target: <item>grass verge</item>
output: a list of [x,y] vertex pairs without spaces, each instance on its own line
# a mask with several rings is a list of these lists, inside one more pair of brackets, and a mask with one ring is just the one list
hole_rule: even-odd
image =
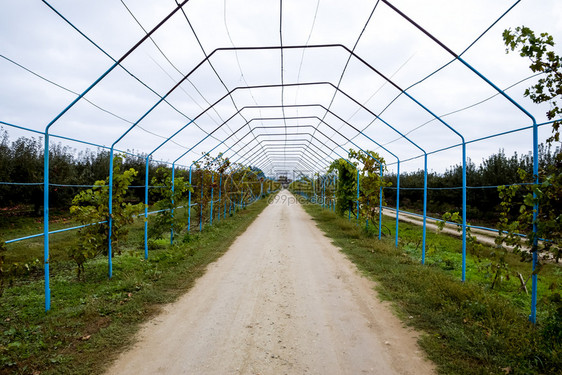
[[59,262],[51,277],[52,299],[52,310],[44,313],[43,281],[38,278],[34,280],[12,280],[12,285],[5,288],[0,300],[0,374],[101,374],[109,363],[131,342],[141,323],[157,313],[161,305],[173,301],[186,292],[205,271],[207,265],[220,257],[239,234],[243,232],[267,205],[267,199],[263,199],[229,217],[204,228],[201,233],[193,234],[183,242],[170,246],[168,240],[152,241],[157,248],[150,250],[149,259],[144,261],[142,246],[131,246],[113,260],[113,279],[107,280],[107,259],[100,258],[86,263],[85,281],[77,282],[74,263],[68,262]]
[[403,248],[396,249],[391,241],[380,241],[368,235],[356,224],[316,205],[308,204],[304,209],[312,216],[319,226],[333,241],[358,267],[367,276],[376,281],[381,297],[392,301],[400,318],[410,325],[423,332],[419,342],[429,358],[435,362],[440,374],[562,374],[562,336],[560,311],[551,311],[551,315],[535,327],[527,321],[527,316],[522,308],[505,296],[476,282],[461,283],[456,275],[435,265],[424,266]]

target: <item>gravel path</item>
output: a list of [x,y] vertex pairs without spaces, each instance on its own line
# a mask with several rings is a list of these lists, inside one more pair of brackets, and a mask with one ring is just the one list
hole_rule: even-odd
[[107,374],[261,374],[434,374],[434,366],[426,360],[416,343],[417,333],[405,327],[390,311],[388,304],[381,303],[373,290],[374,284],[358,274],[356,267],[330,242],[288,192],[284,190],[259,216],[243,235],[239,237],[223,257],[209,266],[206,273],[186,295],[165,308],[163,313],[145,325],[138,336],[137,343],[115,361]]

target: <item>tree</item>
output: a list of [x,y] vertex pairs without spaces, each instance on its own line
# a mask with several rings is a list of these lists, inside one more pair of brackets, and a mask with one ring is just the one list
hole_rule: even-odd
[[[36,183],[41,182],[42,178],[43,156],[42,146],[38,139],[34,138],[29,138],[21,137],[12,143],[11,150],[12,155],[11,160],[12,165],[10,169],[10,182],[27,183]],[[11,194],[14,204],[20,203],[33,204],[35,214],[38,215],[43,202],[43,195],[40,186],[26,185],[16,185],[11,190]]]

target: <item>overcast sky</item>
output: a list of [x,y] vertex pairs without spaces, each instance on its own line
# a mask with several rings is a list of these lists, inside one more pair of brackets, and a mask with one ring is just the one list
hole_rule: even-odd
[[[374,0],[191,0],[93,89],[51,127],[50,133],[110,147],[134,124],[134,128],[117,143],[115,148],[150,154],[179,129],[184,129],[153,153],[156,159],[188,165],[206,151],[223,152],[234,161],[257,165],[268,171],[314,168],[321,170],[333,159],[344,155],[348,148],[376,149],[390,164],[461,143],[460,133],[467,141],[531,125],[531,120],[496,91],[458,60],[407,91],[412,98],[398,94],[451,61],[453,57],[385,4]],[[0,121],[43,132],[47,124],[106,71],[151,29],[176,8],[176,0],[49,0],[0,0]],[[502,30],[526,24],[537,32],[548,32],[562,44],[562,2],[558,0],[390,0],[393,4],[459,55],[512,5],[517,5],[463,55],[464,60],[504,90],[542,123],[545,119],[545,106],[538,106],[523,97],[523,91],[538,78],[510,87],[531,75],[528,61],[513,53],[506,55],[502,40]],[[530,130],[467,145],[468,155],[475,163],[502,147],[508,153],[527,153],[532,147]],[[461,162],[461,151],[458,147],[429,156],[429,168],[438,171]],[[314,46],[330,44],[335,46],[303,49],[262,49],[214,50],[233,47],[275,47],[282,46]],[[423,158],[402,163],[401,170],[414,170],[423,166]],[[3,125],[12,139],[33,134]],[[187,78],[163,102],[155,106],[186,74]],[[64,144],[81,151],[86,146],[63,140]],[[540,132],[541,140],[549,135],[550,129],[544,126]],[[62,16],[80,30],[90,41],[70,26]],[[360,59],[351,56],[345,49],[353,50]]]

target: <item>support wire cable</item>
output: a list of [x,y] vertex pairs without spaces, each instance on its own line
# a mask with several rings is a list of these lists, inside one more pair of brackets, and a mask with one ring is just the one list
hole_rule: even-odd
[[[77,96],[79,96],[79,93],[62,85],[51,80],[28,68],[17,62],[5,56],[0,54],[0,57],[24,70],[37,77],[61,89]],[[96,108],[120,120],[129,124],[133,124],[133,122],[115,113],[100,106],[89,99],[84,97],[83,99],[90,104]],[[166,137],[158,134],[142,127],[137,126],[142,130],[151,135],[164,139],[166,139]],[[187,148],[179,143],[173,142],[177,145],[185,149]]]
[[[231,45],[235,47],[228,25],[227,20],[227,0],[224,0],[223,5],[223,20],[226,32]],[[240,72],[241,78],[246,85],[246,86],[250,86],[249,85],[246,79],[241,66],[238,54],[238,51],[235,50],[235,56],[238,68]],[[255,104],[258,105],[258,104],[251,90],[250,91],[250,95]],[[261,117],[261,112],[260,115]]]
[[[169,77],[172,82],[175,82],[175,79],[157,62],[154,58],[150,56],[150,57],[154,64],[160,68],[164,74],[165,74]],[[204,111],[204,107],[192,97],[180,86],[179,88],[198,106],[201,111]],[[210,134],[210,133],[194,121],[193,120],[193,124],[204,133],[208,135]],[[209,116],[210,119],[217,125],[219,124],[216,121],[213,117]],[[171,138],[170,142],[179,145],[179,143],[172,139]],[[221,140],[214,136],[211,137],[214,139],[220,142],[220,141]],[[187,147],[183,146],[182,147],[182,148],[187,149]],[[207,102],[206,98],[204,100]]]
[[[508,134],[513,133],[529,130],[533,129],[533,125],[529,126],[521,127],[511,130],[502,132],[489,135],[479,138],[466,141],[466,145],[474,143],[488,139],[494,138]],[[452,149],[458,147],[462,145],[462,143],[459,143],[451,145],[445,147],[428,152],[428,155],[437,154],[437,153]],[[562,117],[561,119],[553,120],[537,124],[539,128],[553,123],[558,121],[562,121]],[[420,158],[423,155],[417,155],[401,161],[406,162]],[[387,165],[391,165],[394,163],[390,163]]]
[[[237,105],[228,88],[210,60],[210,56],[206,51],[199,38],[199,37],[189,19],[184,9],[181,7],[181,11],[186,21],[193,33],[193,34],[197,41],[205,57],[205,61],[207,62],[227,92],[228,96],[236,110],[238,111],[239,109]],[[222,118],[213,106],[213,109],[224,123],[224,121]],[[240,115],[247,124],[248,121],[241,113]],[[227,123],[226,126],[232,135],[232,130]],[[175,0],[176,4],[180,0]],[[234,139],[237,139],[236,135]],[[255,136],[253,133],[252,131],[252,135]],[[233,49],[236,50],[236,48]]]
[[[224,0],[223,5],[223,20],[226,32],[229,40],[232,47],[236,47],[234,43],[228,26],[227,19],[227,0]],[[249,86],[240,63],[238,51],[234,49],[235,57],[240,74],[242,80],[246,86]],[[257,106],[258,104],[253,94],[252,90],[248,90],[253,101]],[[259,112],[261,117],[262,113],[260,108]]]
[[[50,137],[78,143],[84,145],[96,147],[102,149],[109,149],[109,147],[102,145],[86,141],[71,138],[64,136],[60,135],[54,134],[49,134]],[[37,130],[33,129],[10,123],[0,120],[0,125],[4,125],[36,134],[38,134],[40,139],[45,136],[45,133]],[[136,157],[142,157],[142,155],[135,154],[132,152],[119,149],[114,150],[125,155]],[[165,164],[170,164],[169,162],[161,160],[152,160],[155,162]]]
[[[205,57],[205,60],[209,65],[227,92],[229,92],[228,88],[210,60],[209,57],[198,35],[195,30],[184,9],[182,7],[181,11],[199,46]],[[224,122],[224,119],[220,115],[216,109],[217,108],[213,108],[213,110],[217,115],[221,121]],[[230,96],[231,101],[237,110],[238,110],[233,98]],[[231,133],[233,131],[228,124],[226,126]],[[179,0],[173,0],[178,4]]]
[[[409,57],[391,74],[389,78],[392,80],[414,57],[417,53],[414,53]],[[362,103],[365,107],[388,83],[388,81],[384,81],[377,89],[366,101]],[[347,119],[348,123],[360,110],[360,108],[359,108]],[[364,131],[372,122],[366,126],[363,130]]]
[[[182,77],[185,75],[168,57],[159,46],[154,39],[155,38],[149,37],[150,40],[160,53],[165,59]],[[124,0],[120,0],[124,7],[146,35],[148,32],[132,12],[129,7],[125,4]],[[210,104],[200,91],[196,85],[192,83],[190,79],[186,79],[196,91],[209,106]],[[179,88],[195,103],[202,109],[203,109],[201,105],[188,93],[181,87]],[[153,60],[174,82],[176,80],[170,76],[165,69]],[[217,124],[216,120],[212,120]]]
[[[159,46],[154,39],[155,38],[149,37],[150,40],[165,59],[182,77],[186,75],[174,64],[172,62]],[[123,5],[128,12],[131,16],[136,22],[143,31],[143,32],[148,33],[148,32],[134,15],[128,6],[124,2],[124,0],[120,0]],[[205,101],[208,106],[210,103],[201,92],[197,86],[188,78],[187,81],[195,90],[201,97]],[[184,92],[200,109],[204,109],[184,88],[180,86],[180,90]],[[155,64],[159,66],[160,69],[164,71],[164,73],[170,77],[173,82],[176,80],[159,64],[153,59],[152,59]],[[214,123],[218,125],[218,123],[209,113],[208,115]],[[200,129],[205,132],[199,125],[195,124]],[[177,6],[179,4],[176,2]],[[218,139],[215,140],[219,141]]]
[[[320,0],[317,0],[315,11],[312,23],[308,37],[305,43],[305,46],[308,46],[313,33],[317,18],[320,2]],[[301,57],[298,71],[297,76],[297,83],[301,82],[300,81],[300,77],[304,60],[304,59],[306,48],[304,48],[301,54]],[[294,103],[296,104],[298,100],[300,92],[300,86],[298,86],[296,92],[295,98],[295,102]],[[298,107],[297,109],[297,115],[299,114]]]
[[[517,5],[522,1],[518,0],[514,3],[505,11],[489,26],[473,41],[458,55],[458,57],[454,58],[425,77],[418,81],[407,87],[404,91],[407,91],[419,84],[420,84],[431,77],[451,64],[464,54],[472,47],[500,21],[504,17]],[[389,102],[386,106],[379,114],[379,116],[383,114],[404,92],[400,92],[394,99]],[[364,131],[376,121],[376,117],[368,124],[361,130]]]
[[[150,36],[149,39],[164,58],[182,77],[186,75],[184,74],[168,57],[159,46],[156,42],[152,36]],[[129,7],[125,4],[124,0],[120,0],[122,4],[128,12],[145,34],[148,34],[148,32],[141,23],[132,12]],[[199,90],[188,77],[186,80],[196,91],[207,104],[207,105],[211,105],[208,101]],[[179,89],[186,94],[186,96],[202,110],[203,108],[184,88],[180,86]],[[175,83],[176,81],[155,59],[151,57],[151,59],[171,80]],[[208,134],[208,132],[195,122],[193,122],[194,125],[206,134]],[[217,121],[209,115],[209,117],[218,125]],[[171,140],[172,143],[179,145],[175,140]],[[215,140],[219,141],[220,140],[212,136]],[[182,148],[187,149],[187,147],[181,146]],[[189,117],[185,116],[187,119],[191,119]]]
[[[482,104],[496,97],[497,96],[502,95],[497,91],[495,94],[477,102],[462,108],[460,108],[439,116],[440,117],[445,117],[467,110]],[[536,77],[540,75],[545,74],[545,72],[541,72],[534,74],[522,79],[515,83],[509,86],[501,91],[507,91],[516,86],[528,80]],[[430,123],[437,119],[433,118],[419,125],[403,134],[408,135]],[[401,139],[403,137],[398,137],[384,144],[385,146],[395,142]]]
[[[179,9],[183,9],[183,7],[189,0],[184,1],[171,13],[154,28],[149,32],[123,56],[118,61],[114,58],[77,27],[65,17],[55,8],[45,0],[41,1],[48,6],[51,10],[61,18],[70,26],[82,36],[127,73],[150,91],[156,95],[162,100],[162,96],[143,81],[137,77],[123,66],[121,63],[128,55],[147,39],[163,24]],[[163,99],[165,103],[178,113],[190,121],[190,117],[178,109],[167,100]],[[141,126],[137,126],[138,128],[158,137],[165,139],[166,137],[150,132]],[[80,99],[85,99],[85,93],[79,95],[76,101]],[[173,141],[175,144],[185,149],[187,148]],[[132,122],[125,120],[127,122],[132,124]],[[61,115],[66,112],[67,108]]]
[[[333,95],[328,106],[329,111],[330,110],[337,94],[342,81],[343,81],[344,76],[351,59],[354,55],[354,52],[358,44],[373,16],[381,0],[377,0],[362,29],[354,44],[350,52],[349,56],[343,69],[337,84]],[[327,115],[327,111],[322,118],[324,120]],[[320,126],[320,123],[317,125]]]
[[[447,113],[439,116],[441,118],[464,111],[482,104],[488,101],[501,94],[497,93],[477,102],[467,106]],[[516,86],[528,80],[536,77],[545,73],[546,72],[539,72],[522,79],[514,83],[502,90],[503,91],[507,91]],[[430,123],[437,120],[433,118],[404,133],[402,133],[406,136],[412,133]],[[404,138],[403,136],[400,136],[386,143],[383,143],[382,146],[386,146],[400,140]],[[367,127],[375,121],[377,117],[375,117],[375,120],[371,121],[371,123],[361,130],[361,132],[365,131]],[[352,140],[356,138],[358,134],[351,138]],[[379,149],[382,147],[378,146],[374,151]],[[455,144],[455,148],[461,144]],[[446,149],[440,149],[440,151],[444,151]]]
[[[82,94],[78,100],[83,98],[90,89],[108,74],[112,70],[117,66],[123,69],[128,74],[149,90],[162,99],[161,95],[125,68],[121,63],[160,27],[178,10],[183,8],[183,6],[190,0],[185,0],[175,9],[147,34],[142,38],[118,60],[114,58],[66,18],[59,11],[49,4],[46,0],[41,0],[46,5],[76,31],[116,64],[107,71],[107,72]],[[190,118],[166,100],[163,101],[177,112],[188,119]],[[58,116],[55,121],[67,111],[76,102],[74,102]]]

